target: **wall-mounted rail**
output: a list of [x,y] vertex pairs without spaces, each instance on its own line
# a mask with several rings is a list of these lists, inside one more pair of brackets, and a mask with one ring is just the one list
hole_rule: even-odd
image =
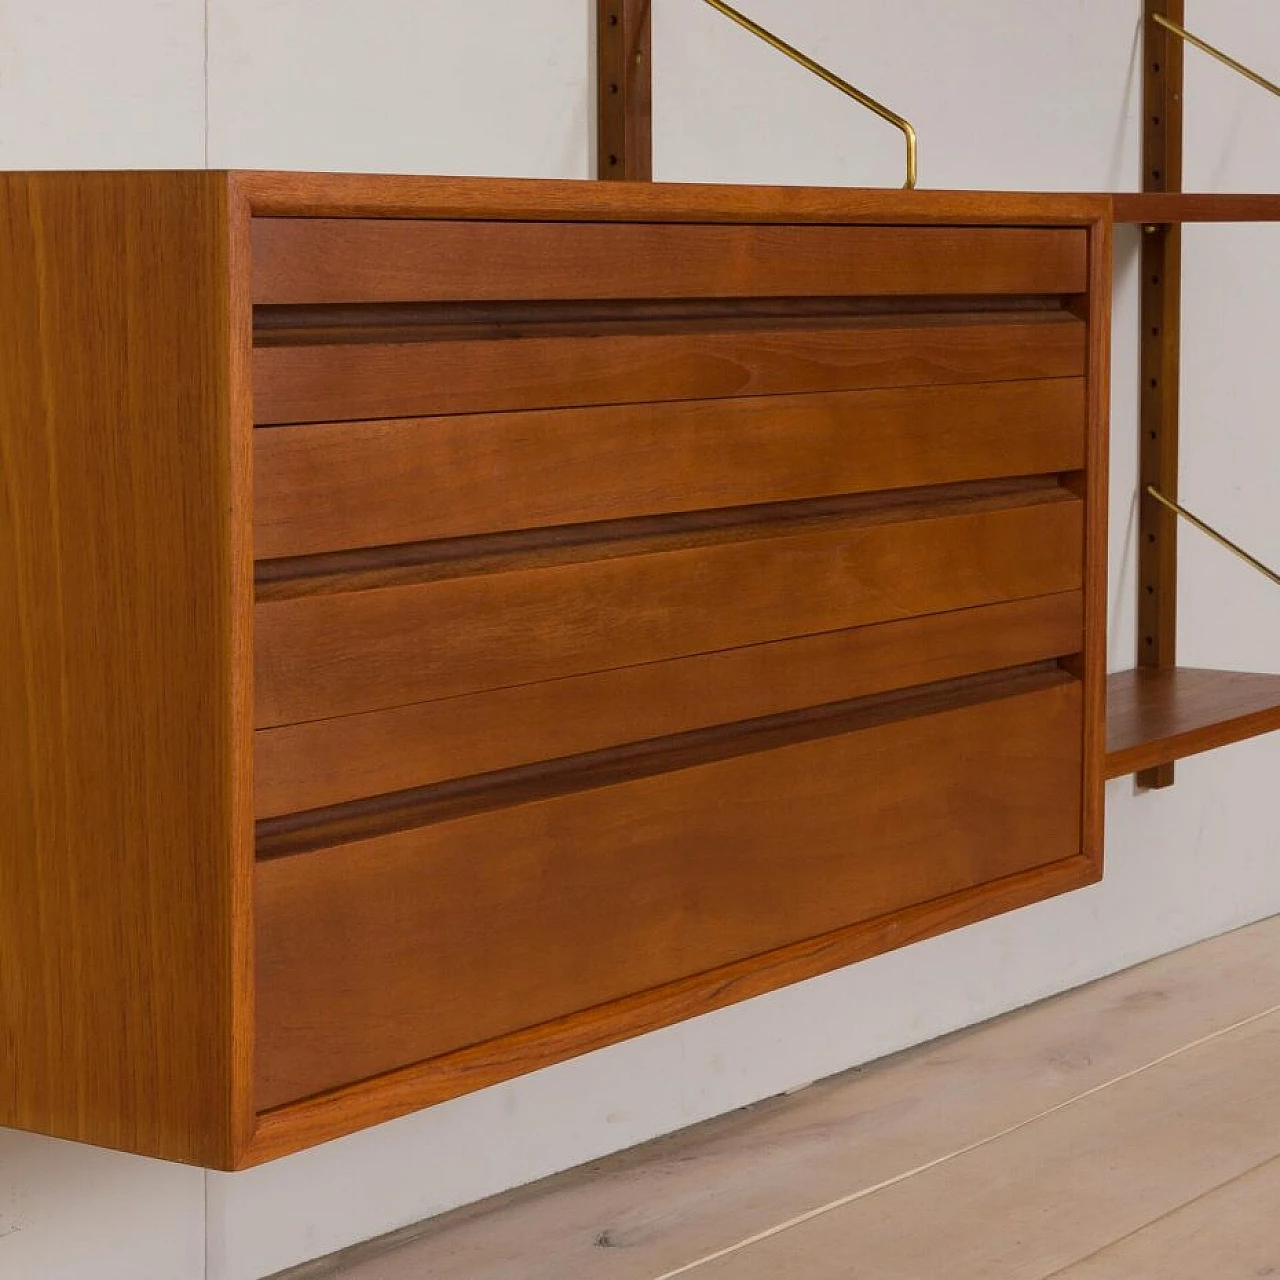
[[1272,571],[1178,501],[1182,222],[1187,221],[1280,220],[1280,196],[1189,194],[1183,193],[1183,49],[1189,43],[1269,92],[1280,94],[1280,87],[1185,28],[1183,0],[1147,0],[1145,14],[1143,194],[1115,196],[1116,219],[1143,225],[1142,272],[1138,648],[1135,672],[1112,678],[1108,772],[1118,775],[1136,769],[1139,785],[1157,788],[1172,784],[1174,759],[1280,726],[1280,677],[1231,672],[1189,671],[1177,667],[1178,520],[1183,518],[1274,580]]

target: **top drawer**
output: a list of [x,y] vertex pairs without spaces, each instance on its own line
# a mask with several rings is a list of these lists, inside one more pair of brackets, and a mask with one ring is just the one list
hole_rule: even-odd
[[448,221],[382,219],[260,218],[253,221],[253,301],[260,305],[704,298],[1076,294],[1087,289],[1087,243],[1084,229],[1044,228],[776,226]]

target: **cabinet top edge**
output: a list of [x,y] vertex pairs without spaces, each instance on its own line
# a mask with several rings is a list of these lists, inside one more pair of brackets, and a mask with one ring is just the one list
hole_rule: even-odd
[[195,169],[0,172],[0,184],[13,179],[55,181],[90,178],[121,183],[189,180],[198,174],[228,185],[256,216],[461,218],[466,219],[715,221],[930,224],[1087,226],[1111,219],[1112,198],[1102,193],[1006,192],[680,183],[628,183],[578,179],[507,178]]

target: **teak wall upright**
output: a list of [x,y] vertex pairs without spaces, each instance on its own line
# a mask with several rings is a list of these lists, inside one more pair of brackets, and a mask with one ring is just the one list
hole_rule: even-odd
[[[1178,496],[1182,225],[1178,220],[1144,225],[1141,257],[1140,520],[1137,666],[1168,671],[1176,665],[1178,560],[1178,518],[1148,493],[1149,485],[1176,501]],[[1184,42],[1152,20],[1157,13],[1180,25],[1184,19],[1184,0],[1146,0],[1143,25],[1144,55],[1143,192],[1180,192],[1183,184],[1183,112]],[[1138,785],[1161,789],[1174,783],[1175,765],[1167,762],[1138,773]]]
[[597,44],[597,175],[604,180],[646,181],[652,180],[652,0],[596,0]]
[[248,424],[237,422],[237,350],[249,333],[234,290],[231,189],[225,175],[0,175],[0,534],[0,1123],[135,1152],[217,1166],[234,1164],[249,1127],[248,891],[252,852],[247,645],[251,583],[248,539]]

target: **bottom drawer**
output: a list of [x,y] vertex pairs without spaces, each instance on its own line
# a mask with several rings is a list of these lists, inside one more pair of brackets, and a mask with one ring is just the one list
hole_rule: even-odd
[[624,765],[634,772],[527,783],[525,790],[445,811],[432,824],[260,862],[257,869],[257,1105],[265,1109],[576,1013],[1079,853],[1081,845],[1082,705],[1080,684],[1055,668],[858,705],[835,715],[703,743],[700,757]]

